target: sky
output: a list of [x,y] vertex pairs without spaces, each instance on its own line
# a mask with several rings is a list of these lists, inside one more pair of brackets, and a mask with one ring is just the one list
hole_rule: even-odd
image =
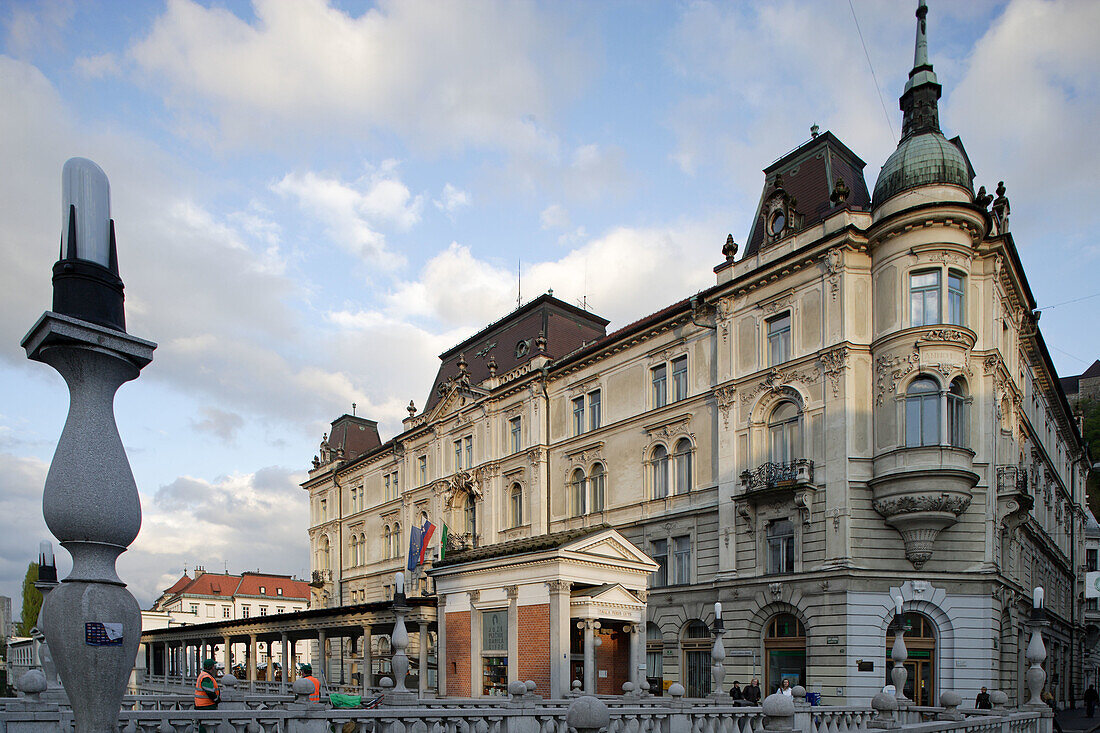
[[[423,405],[442,352],[512,309],[549,289],[610,319],[613,329],[712,284],[726,234],[746,240],[768,163],[807,140],[812,123],[831,131],[867,162],[868,188],[897,142],[901,118],[897,100],[912,63],[915,1],[843,0],[744,2],[419,1],[366,3],[293,0],[128,2],[7,0],[0,7],[0,283],[0,590],[18,605],[21,578],[48,532],[41,518],[41,489],[69,404],[63,381],[52,369],[27,359],[18,342],[51,303],[50,275],[61,231],[60,172],[69,156],[91,157],[109,176],[129,333],[159,343],[153,363],[116,395],[116,418],[142,498],[143,531],[119,561],[119,572],[144,608],[186,569],[309,573],[305,471],[329,422],[347,411],[378,420],[384,440],[397,432],[409,401]],[[1100,152],[1094,121],[1100,117],[1100,4],[1086,0],[930,1],[929,52],[943,89],[941,124],[948,136],[961,135],[982,186],[1005,181],[1012,204],[1011,227],[1042,315],[1041,326],[1060,375],[1079,374],[1100,355],[1100,210],[1093,199]]]

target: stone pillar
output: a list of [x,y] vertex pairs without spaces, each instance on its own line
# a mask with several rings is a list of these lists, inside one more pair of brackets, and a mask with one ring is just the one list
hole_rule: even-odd
[[1046,674],[1042,667],[1047,655],[1041,632],[1043,627],[1047,624],[1045,610],[1042,606],[1042,588],[1035,588],[1035,602],[1029,624],[1031,631],[1031,637],[1026,652],[1026,660],[1030,666],[1026,672],[1025,678],[1030,696],[1025,705],[1030,708],[1049,709],[1040,697],[1046,681]]
[[638,664],[641,645],[645,643],[643,637],[644,631],[644,626],[636,623],[628,626],[630,637],[630,675],[629,680],[633,685],[636,692],[640,693],[641,689],[640,684],[642,680]]
[[599,622],[587,619],[576,622],[578,628],[582,628],[584,633],[583,664],[584,675],[583,688],[584,693],[588,695],[596,695],[595,640],[594,632],[599,626]]
[[257,673],[256,660],[258,648],[257,643],[257,638],[256,634],[250,634],[249,637],[247,652],[248,662],[247,674],[249,681],[249,689],[253,691]]
[[908,655],[904,640],[904,634],[905,630],[901,596],[896,596],[895,601],[895,616],[897,627],[894,643],[891,652],[894,667],[891,671],[891,679],[895,687],[895,696],[898,703],[899,709],[905,708],[911,701],[904,695],[904,686],[907,679],[907,670],[903,667]]
[[470,643],[470,663],[468,672],[471,686],[471,697],[481,697],[483,688],[482,679],[482,666],[483,662],[481,654],[482,638],[481,640],[482,626],[479,611],[476,607],[480,597],[480,590],[468,591],[470,607],[469,613]]
[[232,654],[230,636],[223,636],[224,658],[224,663],[225,671],[228,675],[232,673]]
[[366,623],[363,627],[363,641],[362,645],[363,669],[362,686],[364,695],[373,684],[372,676],[373,672],[372,627]]
[[509,585],[505,589],[509,604],[507,616],[508,620],[508,683],[519,681],[518,662],[519,657],[518,612],[518,585]]
[[437,597],[437,695],[445,698],[447,694],[447,682],[446,677],[447,669],[446,646],[447,642],[446,625],[446,596],[440,593]]
[[550,697],[554,699],[562,699],[571,688],[569,676],[570,637],[569,582],[560,580],[548,581],[550,629]]
[[170,660],[168,643],[164,641],[161,645],[161,674],[167,679],[170,675]]
[[[281,654],[281,667],[280,694],[286,694],[288,685],[288,679],[290,667],[290,658],[289,639],[287,633],[283,632],[281,636],[282,649]],[[271,663],[269,659],[269,668],[271,667]]]
[[419,653],[418,662],[419,666],[418,685],[418,692],[421,697],[425,696],[428,690],[428,666],[429,662],[428,647],[428,621],[420,621],[418,625],[418,637]]

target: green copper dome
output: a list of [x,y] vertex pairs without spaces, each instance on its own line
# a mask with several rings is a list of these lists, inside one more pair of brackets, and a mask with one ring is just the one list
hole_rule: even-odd
[[961,150],[938,131],[927,131],[904,139],[883,165],[875,185],[873,196],[873,207],[877,207],[896,194],[918,186],[937,184],[955,184],[972,191],[972,184],[967,161]]

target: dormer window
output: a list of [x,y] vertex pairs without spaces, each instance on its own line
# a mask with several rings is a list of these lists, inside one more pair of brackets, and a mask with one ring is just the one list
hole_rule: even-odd
[[778,238],[781,236],[786,224],[786,217],[784,211],[777,211],[772,214],[769,224],[769,231],[772,236]]

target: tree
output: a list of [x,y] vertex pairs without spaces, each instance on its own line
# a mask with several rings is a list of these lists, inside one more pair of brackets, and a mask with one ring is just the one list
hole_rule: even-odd
[[[1100,400],[1087,398],[1078,403],[1077,410],[1082,417],[1082,436],[1093,461],[1100,461]],[[1086,484],[1086,494],[1088,504],[1094,516],[1100,517],[1100,470],[1093,470],[1089,474]]]
[[36,626],[43,600],[42,593],[33,585],[38,578],[38,563],[30,562],[23,582],[22,593],[22,604],[21,619],[17,626],[17,635],[24,637],[30,636],[30,630]]

